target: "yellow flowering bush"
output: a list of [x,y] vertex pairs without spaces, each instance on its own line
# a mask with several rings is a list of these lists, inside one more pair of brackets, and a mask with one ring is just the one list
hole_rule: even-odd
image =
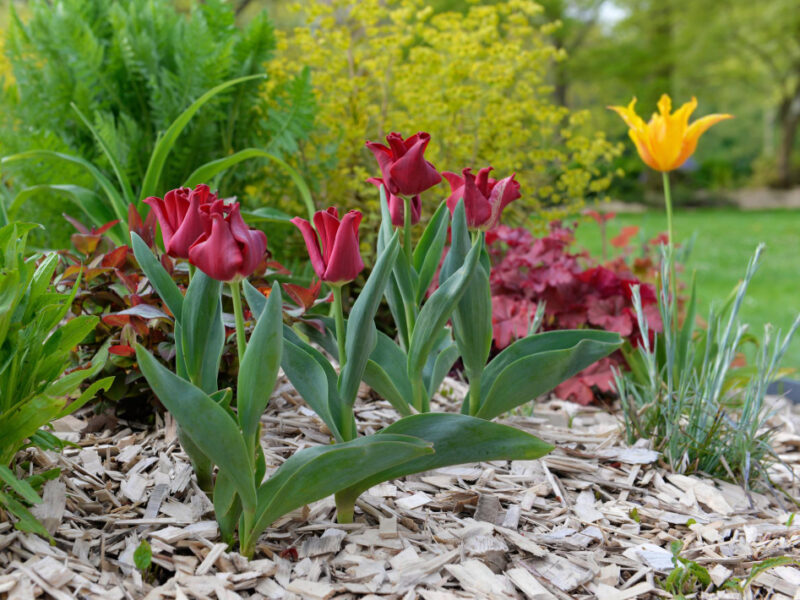
[[[542,24],[541,7],[530,0],[517,0],[487,5],[471,1],[462,12],[436,12],[423,0],[308,0],[294,6],[302,25],[279,33],[277,56],[273,65],[279,80],[306,64],[310,67],[318,105],[317,131],[301,150],[300,165],[318,186],[323,202],[363,208],[367,219],[379,216],[377,190],[364,179],[380,174],[372,156],[363,146],[366,139],[381,141],[392,130],[406,135],[427,130],[433,137],[426,156],[438,169],[460,172],[463,167],[479,168],[491,163],[498,178],[516,172],[524,196],[514,207],[510,221],[528,218],[554,219],[576,211],[587,197],[600,196],[610,183],[610,175],[599,167],[620,151],[600,134],[588,136],[580,130],[588,115],[554,105],[547,77],[551,62],[565,58],[547,39],[556,24]],[[438,194],[441,199],[450,192],[443,182]]]

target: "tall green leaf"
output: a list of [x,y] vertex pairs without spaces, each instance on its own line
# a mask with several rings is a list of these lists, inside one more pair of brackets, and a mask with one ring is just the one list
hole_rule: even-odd
[[237,404],[239,421],[246,440],[252,443],[256,436],[261,415],[266,407],[275,384],[281,359],[283,329],[281,292],[279,284],[275,281],[265,307],[256,325],[249,340],[239,369],[237,391]]
[[425,363],[438,336],[440,330],[444,327],[471,280],[480,257],[481,245],[479,243],[474,245],[468,254],[464,264],[445,281],[439,287],[431,296],[422,308],[414,328],[408,354],[408,370],[409,378],[413,380],[421,375]]
[[232,155],[209,162],[197,168],[187,179],[184,186],[193,187],[200,183],[208,182],[217,175],[241,162],[254,158],[265,158],[279,166],[292,180],[297,189],[301,199],[305,206],[311,220],[315,211],[315,206],[308,186],[300,174],[287,163],[272,153],[256,148],[247,148]]
[[257,79],[266,77],[262,74],[256,74],[230,80],[212,88],[201,96],[194,102],[176,119],[159,139],[154,148],[143,181],[140,196],[145,197],[158,195],[161,175],[168,156],[178,137],[196,112],[207,102],[216,95],[232,86]]
[[181,321],[184,298],[182,293],[172,278],[139,235],[131,232],[131,241],[135,257],[153,287],[172,313],[179,324]]
[[198,269],[189,284],[183,303],[181,324],[182,330],[182,347],[188,375],[191,381],[209,393],[216,391],[216,387],[212,390],[205,385],[211,376],[216,382],[218,367],[217,363],[222,350],[219,344],[217,320],[220,316],[221,282],[214,280]]
[[346,345],[347,361],[340,376],[339,389],[341,399],[348,407],[352,407],[366,366],[377,340],[377,334],[374,318],[397,257],[399,248],[398,232],[396,232],[377,260],[372,272],[352,308],[347,322]]
[[136,344],[136,355],[141,369],[154,393],[172,414],[183,430],[210,460],[224,471],[236,486],[236,490],[245,505],[254,507],[256,503],[255,483],[252,477],[254,466],[253,459],[249,457],[245,443],[240,431],[225,410],[199,388],[174,374],[157,360],[142,345]]

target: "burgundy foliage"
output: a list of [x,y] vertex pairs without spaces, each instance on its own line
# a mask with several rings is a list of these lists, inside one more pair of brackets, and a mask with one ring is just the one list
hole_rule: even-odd
[[[625,255],[605,264],[598,264],[585,253],[571,251],[575,230],[556,221],[551,224],[548,236],[535,238],[525,229],[500,226],[487,233],[487,243],[493,266],[491,275],[494,344],[498,351],[517,339],[526,335],[539,303],[545,302],[542,330],[593,328],[617,332],[635,346],[642,340],[632,304],[632,287],[640,283],[643,308],[652,330],[660,331],[661,325],[654,285],[641,280],[628,265]],[[623,367],[622,353],[617,353],[602,360],[555,388],[560,397],[584,404],[592,402],[598,394],[613,392],[613,367]],[[626,246],[634,232],[627,231]]]

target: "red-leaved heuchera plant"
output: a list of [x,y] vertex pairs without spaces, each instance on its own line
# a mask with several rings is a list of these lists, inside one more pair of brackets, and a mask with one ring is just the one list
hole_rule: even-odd
[[[593,328],[617,332],[635,346],[641,340],[632,302],[632,287],[639,284],[644,312],[653,331],[660,331],[661,324],[654,287],[638,278],[621,258],[603,265],[594,263],[586,252],[572,252],[570,247],[574,240],[574,230],[554,221],[547,236],[535,238],[524,228],[497,227],[486,236],[493,265],[491,273],[494,345],[499,350],[527,334],[539,303],[545,302],[542,330]],[[560,397],[585,404],[595,401],[595,391],[602,393],[613,392],[613,367],[625,364],[621,353],[617,352],[608,358],[604,358],[558,386],[555,391]]]

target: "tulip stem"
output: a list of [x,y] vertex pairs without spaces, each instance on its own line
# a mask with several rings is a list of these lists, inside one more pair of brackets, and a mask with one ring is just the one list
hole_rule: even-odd
[[340,369],[343,369],[347,359],[345,345],[345,329],[343,311],[342,286],[336,285],[332,285],[334,300],[334,313],[336,334],[338,349],[338,357]]
[[[677,310],[677,283],[675,275],[675,264],[674,251],[675,247],[673,229],[672,204],[672,199],[668,172],[664,171],[662,173],[667,218],[668,236],[668,256],[671,285],[668,282],[668,291],[671,291],[676,312]],[[669,290],[670,286],[673,289]]]
[[229,285],[231,292],[233,304],[236,327],[236,337],[239,362],[240,366],[244,356],[246,345],[245,329],[242,304],[239,283],[239,281],[231,281]]
[[411,199],[404,197],[404,249],[410,266],[412,263],[412,238],[411,234],[412,222],[412,212]]

